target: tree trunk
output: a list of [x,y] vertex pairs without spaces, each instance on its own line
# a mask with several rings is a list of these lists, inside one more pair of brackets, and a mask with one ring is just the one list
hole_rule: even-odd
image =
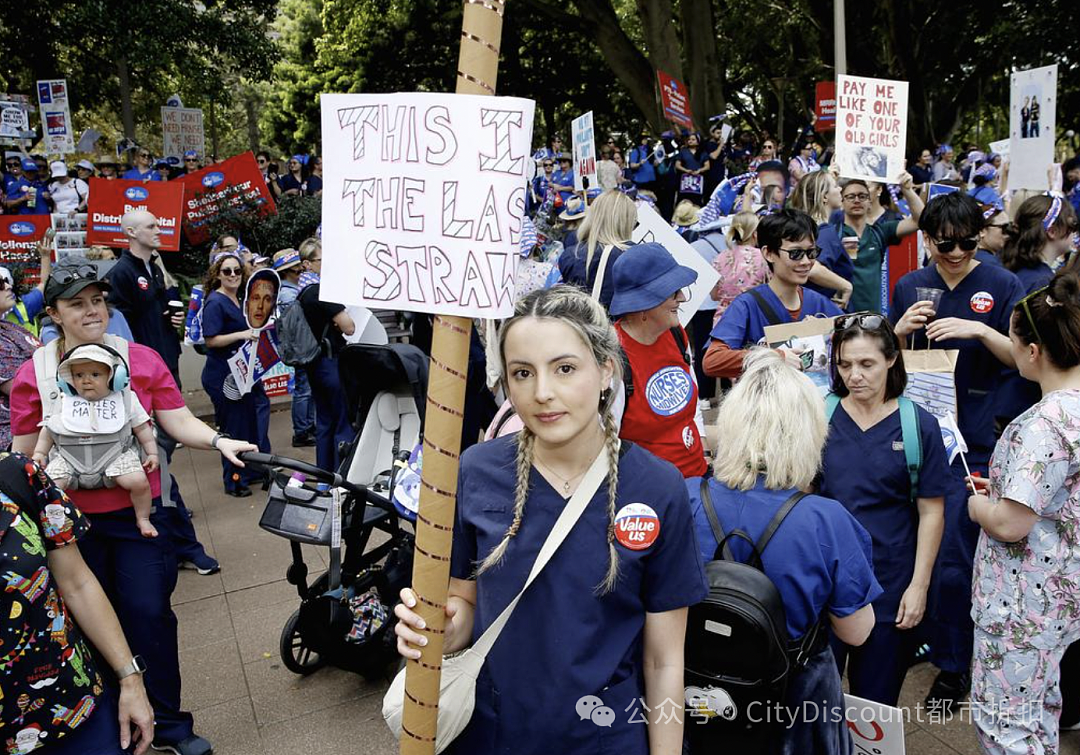
[[645,39],[645,46],[648,51],[648,58],[655,69],[660,70],[679,80],[684,81],[680,44],[675,32],[673,4],[671,0],[635,0]]
[[131,87],[127,62],[125,57],[121,56],[117,60],[117,70],[121,103],[122,120],[125,138],[135,141],[135,125],[133,112]]
[[250,86],[245,87],[244,98],[244,104],[248,135],[249,142],[249,146],[252,152],[258,152],[260,149],[260,136],[257,111],[257,97],[255,93],[254,88]]
[[709,117],[724,113],[727,105],[723,90],[724,82],[724,67],[721,63],[716,39],[712,0],[681,0],[683,49],[687,63],[688,85],[694,118],[699,127],[706,129]]

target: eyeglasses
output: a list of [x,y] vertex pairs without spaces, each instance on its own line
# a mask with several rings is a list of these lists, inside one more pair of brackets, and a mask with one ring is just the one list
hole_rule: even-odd
[[543,166],[545,168],[549,168],[553,167],[553,163],[544,163]]
[[864,330],[884,330],[885,318],[882,314],[865,311],[836,317],[834,323],[834,331],[839,332],[847,329],[856,326]]
[[780,248],[780,252],[786,252],[791,261],[800,261],[804,256],[811,260],[815,260],[821,255],[821,249],[815,246],[814,247],[798,248]]
[[223,268],[220,270],[220,274],[227,277],[233,277],[241,275],[241,268]]
[[1029,301],[1036,297],[1041,295],[1046,296],[1049,287],[1043,287],[1029,294],[1020,300],[1017,305],[1023,310],[1037,342],[1041,344],[1042,340],[1037,328],[1035,321],[1029,307]]
[[91,280],[96,281],[98,278],[98,272],[96,267],[85,265],[73,269],[67,268],[53,271],[49,279],[60,285],[66,285],[76,280]]
[[843,195],[843,200],[854,201],[867,201],[870,197],[870,193],[860,193],[856,194],[847,194]]
[[198,161],[197,158],[185,158],[184,162],[196,162]]
[[962,252],[972,252],[978,247],[978,238],[963,238],[961,239],[931,239],[936,247],[938,252],[942,254],[947,254],[951,252],[958,246]]
[[21,166],[21,162],[17,160],[11,160],[6,163],[7,168],[8,167],[17,167]]
[[139,157],[146,158],[150,158],[151,154],[148,152],[141,152],[140,154],[139,152]]

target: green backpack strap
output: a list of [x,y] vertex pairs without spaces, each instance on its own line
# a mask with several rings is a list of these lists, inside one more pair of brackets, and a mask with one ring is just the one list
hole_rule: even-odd
[[834,393],[830,393],[825,396],[825,415],[827,423],[830,423],[836,409],[840,402],[840,397]]
[[901,396],[898,400],[899,405],[904,452],[911,484],[910,498],[913,503],[916,501],[922,457],[921,450],[921,441],[916,404],[906,397]]

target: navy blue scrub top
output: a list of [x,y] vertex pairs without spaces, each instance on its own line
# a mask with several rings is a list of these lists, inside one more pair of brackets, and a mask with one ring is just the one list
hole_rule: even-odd
[[[817,495],[808,495],[795,506],[773,536],[762,557],[765,572],[780,591],[785,609],[789,636],[794,639],[801,637],[811,628],[825,610],[839,618],[848,617],[883,594],[872,568],[871,539],[863,527],[837,501]],[[714,479],[709,482],[710,494],[724,533],[740,528],[756,543],[774,515],[795,490],[766,490],[759,476],[758,484],[749,491],[734,490]],[[686,479],[702,562],[712,561],[717,545],[700,498],[700,478]],[[751,555],[751,545],[739,537],[728,540],[734,558],[745,562]]]
[[[619,466],[617,520],[629,504],[648,505],[658,518],[659,532],[653,544],[637,551],[616,543],[620,566],[615,591],[602,595],[596,590],[607,574],[609,517],[607,484],[602,484],[557,552],[524,595],[490,653],[478,679],[476,709],[467,729],[455,742],[455,752],[531,754],[615,752],[648,755],[647,729],[633,705],[644,694],[643,633],[646,616],[699,603],[708,594],[682,473],[636,445],[625,443]],[[460,579],[472,579],[475,566],[501,541],[513,518],[516,434],[473,446],[462,455],[450,575]],[[510,542],[503,563],[479,576],[473,640],[477,639],[519,591],[566,501],[533,467],[529,495],[519,533]],[[597,695],[616,713],[612,727],[601,727],[577,715],[574,703],[584,695]]]
[[[1028,380],[1020,375],[1019,371],[1014,369],[1006,369],[998,392],[996,413],[997,427],[1002,428],[1040,400],[1042,393],[1038,383]],[[1049,285],[1055,272],[1043,262],[1037,266],[1022,268],[1015,273],[1020,281],[1026,295]]]
[[[825,448],[819,490],[821,495],[840,501],[867,531],[872,541],[874,573],[884,592],[874,603],[876,622],[894,622],[901,597],[910,583],[914,573],[919,518],[917,507],[910,499],[911,486],[903,444],[900,414],[897,410],[864,432],[850,417],[841,402],[833,415]],[[917,496],[923,498],[944,497],[954,484],[937,418],[916,404],[922,453]]]
[[[242,310],[219,291],[212,291],[205,301],[201,313],[204,339],[219,335],[225,335],[249,329]],[[205,369],[209,368],[211,374],[220,374],[223,379],[230,371],[226,361],[235,354],[243,342],[237,341],[225,347],[215,348],[207,347],[207,360]]]
[[[711,338],[722,341],[734,350],[743,349],[760,342],[764,335],[764,329],[770,322],[751,293],[745,292],[735,298],[716,324],[711,333]],[[802,291],[801,319],[820,315],[831,317],[842,314],[841,309],[829,299],[814,291],[804,287]],[[770,306],[777,317],[781,318],[781,322],[793,322],[787,309],[767,284],[763,284],[755,288]]]
[[[843,247],[836,223],[826,223],[819,225],[816,244],[822,251],[817,261],[831,271],[851,283],[854,273],[854,265],[850,256]],[[813,283],[809,282],[805,285],[829,298],[836,294],[835,289],[828,289]]]
[[[945,291],[936,314],[937,319],[952,317],[981,321],[1004,335],[1008,335],[1011,313],[1016,303],[1024,294],[1022,285],[1015,275],[1002,267],[979,264],[951,291],[943,280],[934,264],[907,274],[896,283],[888,318],[894,325],[915,302],[917,287],[939,288]],[[958,411],[958,426],[970,450],[968,457],[969,464],[981,467],[987,463],[995,442],[994,427],[997,393],[1005,367],[991,352],[976,339],[950,339],[930,343],[928,347],[936,349],[959,349],[959,354],[955,371]],[[923,328],[904,338],[904,348],[926,349],[928,344]]]
[[999,258],[992,252],[981,248],[976,251],[975,258],[979,262],[1001,267],[1002,264]]

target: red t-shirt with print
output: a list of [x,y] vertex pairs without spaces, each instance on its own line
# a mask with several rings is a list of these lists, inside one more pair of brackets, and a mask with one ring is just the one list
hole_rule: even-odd
[[[702,476],[707,470],[702,440],[695,419],[697,409],[698,389],[674,335],[667,331],[652,345],[641,344],[626,333],[617,322],[616,327],[622,347],[629,361],[635,391],[627,400],[619,437],[640,445],[658,457],[676,465],[685,477]],[[685,331],[680,328],[684,344],[687,337]]]

